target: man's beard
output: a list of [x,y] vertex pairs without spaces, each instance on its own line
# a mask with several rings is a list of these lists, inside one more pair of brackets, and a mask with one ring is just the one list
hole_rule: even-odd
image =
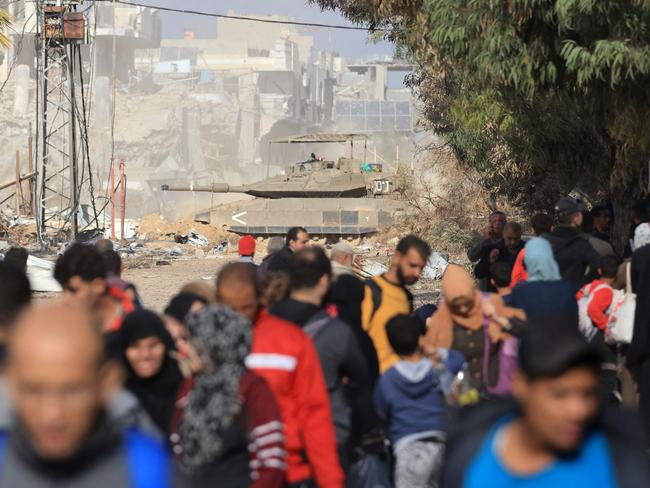
[[397,277],[398,281],[401,286],[412,285],[418,280],[410,280],[405,277],[400,266],[398,266],[397,271]]

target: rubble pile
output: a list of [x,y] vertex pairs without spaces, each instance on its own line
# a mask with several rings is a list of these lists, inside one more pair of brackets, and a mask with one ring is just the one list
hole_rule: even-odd
[[236,243],[238,238],[236,235],[228,232],[222,231],[210,225],[196,222],[191,219],[180,220],[173,222],[169,222],[162,216],[158,214],[149,214],[142,218],[137,228],[137,233],[140,238],[147,241],[162,240],[171,240],[176,242],[175,236],[187,236],[186,242],[182,242],[182,245],[192,238],[193,233],[196,237],[193,239],[202,240],[198,237],[204,237],[207,241],[202,245],[219,244],[224,241],[232,243]]

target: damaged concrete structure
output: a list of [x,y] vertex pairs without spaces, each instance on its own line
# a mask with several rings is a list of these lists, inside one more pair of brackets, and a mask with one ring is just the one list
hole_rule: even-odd
[[[155,211],[169,218],[185,217],[203,209],[242,199],[241,195],[180,194],[162,193],[158,190],[163,183],[245,185],[281,173],[286,166],[306,159],[312,151],[331,160],[350,156],[344,145],[325,148],[316,144],[269,150],[269,141],[298,134],[345,131],[368,133],[368,161],[384,164],[385,171],[393,171],[400,160],[409,161],[413,114],[410,93],[399,83],[391,83],[391,77],[411,67],[388,59],[348,60],[343,54],[314,50],[314,39],[294,26],[227,19],[216,19],[212,37],[198,39],[189,27],[181,39],[161,39],[161,21],[156,10],[98,2],[89,23],[94,38],[83,52],[87,93],[93,94],[88,128],[96,187],[106,194],[110,159],[124,160],[127,174],[127,217],[137,217]],[[15,111],[25,114],[18,118],[0,117],[0,142],[9,147],[26,148],[29,122],[35,112],[32,91],[17,83],[11,87],[17,73],[24,78],[26,68],[14,69],[8,88],[16,94],[9,107],[0,106],[0,112]],[[3,0],[9,9],[24,10],[25,36],[16,38],[1,67],[7,72],[14,61],[27,67],[33,87],[33,40],[27,37],[32,30],[29,9],[34,0]],[[293,20],[283,16],[244,16],[279,21]],[[82,203],[87,205],[90,195],[82,195]],[[363,159],[360,151],[352,157]]]

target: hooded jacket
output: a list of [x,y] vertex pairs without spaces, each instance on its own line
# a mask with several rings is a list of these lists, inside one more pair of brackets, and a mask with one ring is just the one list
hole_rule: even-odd
[[[375,406],[381,417],[387,422],[391,442],[395,452],[399,450],[409,442],[420,439],[433,438],[444,439],[447,421],[447,411],[440,383],[439,372],[434,369],[432,362],[425,358],[417,362],[401,361],[382,375],[378,382],[374,395]],[[457,373],[463,362],[461,354],[455,352],[454,359],[460,357],[453,366]]]
[[[453,428],[449,429],[441,482],[439,486],[443,488],[463,488],[465,476],[471,464],[482,447],[483,443],[496,423],[506,416],[520,415],[518,407],[512,400],[493,400],[493,401],[481,403],[476,406],[460,411],[450,424]],[[613,410],[608,410],[601,415],[592,428],[602,430],[607,440],[618,488],[635,488],[643,486],[650,486],[650,471],[646,454],[643,449],[643,441],[636,417]]]
[[[272,309],[272,313],[298,325],[307,331],[312,325],[318,330],[310,334],[319,356],[329,396],[333,419],[339,445],[346,444],[350,436],[352,409],[372,413],[372,394],[366,361],[350,326],[339,320],[328,316],[326,312],[314,305],[287,298]],[[347,386],[342,383],[345,376],[348,380]],[[369,415],[363,415],[364,421]]]
[[[553,232],[542,236],[551,243],[556,261],[559,267],[562,278],[570,282],[572,286],[573,293],[577,293],[581,287],[595,279],[597,271],[601,263],[601,257],[589,242],[589,236],[583,233],[582,231],[571,226],[563,225],[558,225]],[[585,274],[589,269],[589,275]]]
[[287,453],[287,479],[290,484],[314,478],[322,488],[335,488],[343,485],[343,474],[339,466],[336,448],[336,440],[325,382],[317,353],[310,338],[297,326],[261,310],[255,320],[251,353],[246,360],[247,367],[266,380],[275,396],[281,411],[285,429],[285,446]]

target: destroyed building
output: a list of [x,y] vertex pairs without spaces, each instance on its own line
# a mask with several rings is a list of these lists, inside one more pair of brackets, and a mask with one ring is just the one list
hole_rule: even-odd
[[[366,158],[393,171],[401,164],[410,164],[415,114],[412,97],[401,81],[412,66],[392,59],[348,60],[343,53],[316,51],[313,38],[295,26],[280,24],[255,24],[255,37],[240,19],[215,19],[213,35],[199,39],[189,27],[179,39],[162,39],[161,20],[156,10],[97,2],[89,11],[89,42],[83,49],[86,88],[91,97],[89,125],[90,151],[98,193],[106,199],[110,159],[125,160],[127,179],[127,217],[138,217],[153,211],[172,217],[187,216],[220,203],[242,198],[238,195],[172,194],[159,192],[160,184],[178,182],[201,185],[221,182],[233,185],[249,184],[282,171],[286,165],[305,159],[310,153],[326,151],[328,161],[346,155],[348,149],[300,145],[273,152],[268,142],[298,134],[343,131],[369,134]],[[3,181],[14,177],[13,149],[20,150],[26,170],[30,121],[34,121],[34,65],[32,1],[3,1],[17,19],[12,40],[0,67],[8,81],[0,105],[0,142],[11,151],[3,156]],[[247,16],[255,18],[290,22],[289,16]],[[88,204],[89,194],[83,194],[81,203]]]

